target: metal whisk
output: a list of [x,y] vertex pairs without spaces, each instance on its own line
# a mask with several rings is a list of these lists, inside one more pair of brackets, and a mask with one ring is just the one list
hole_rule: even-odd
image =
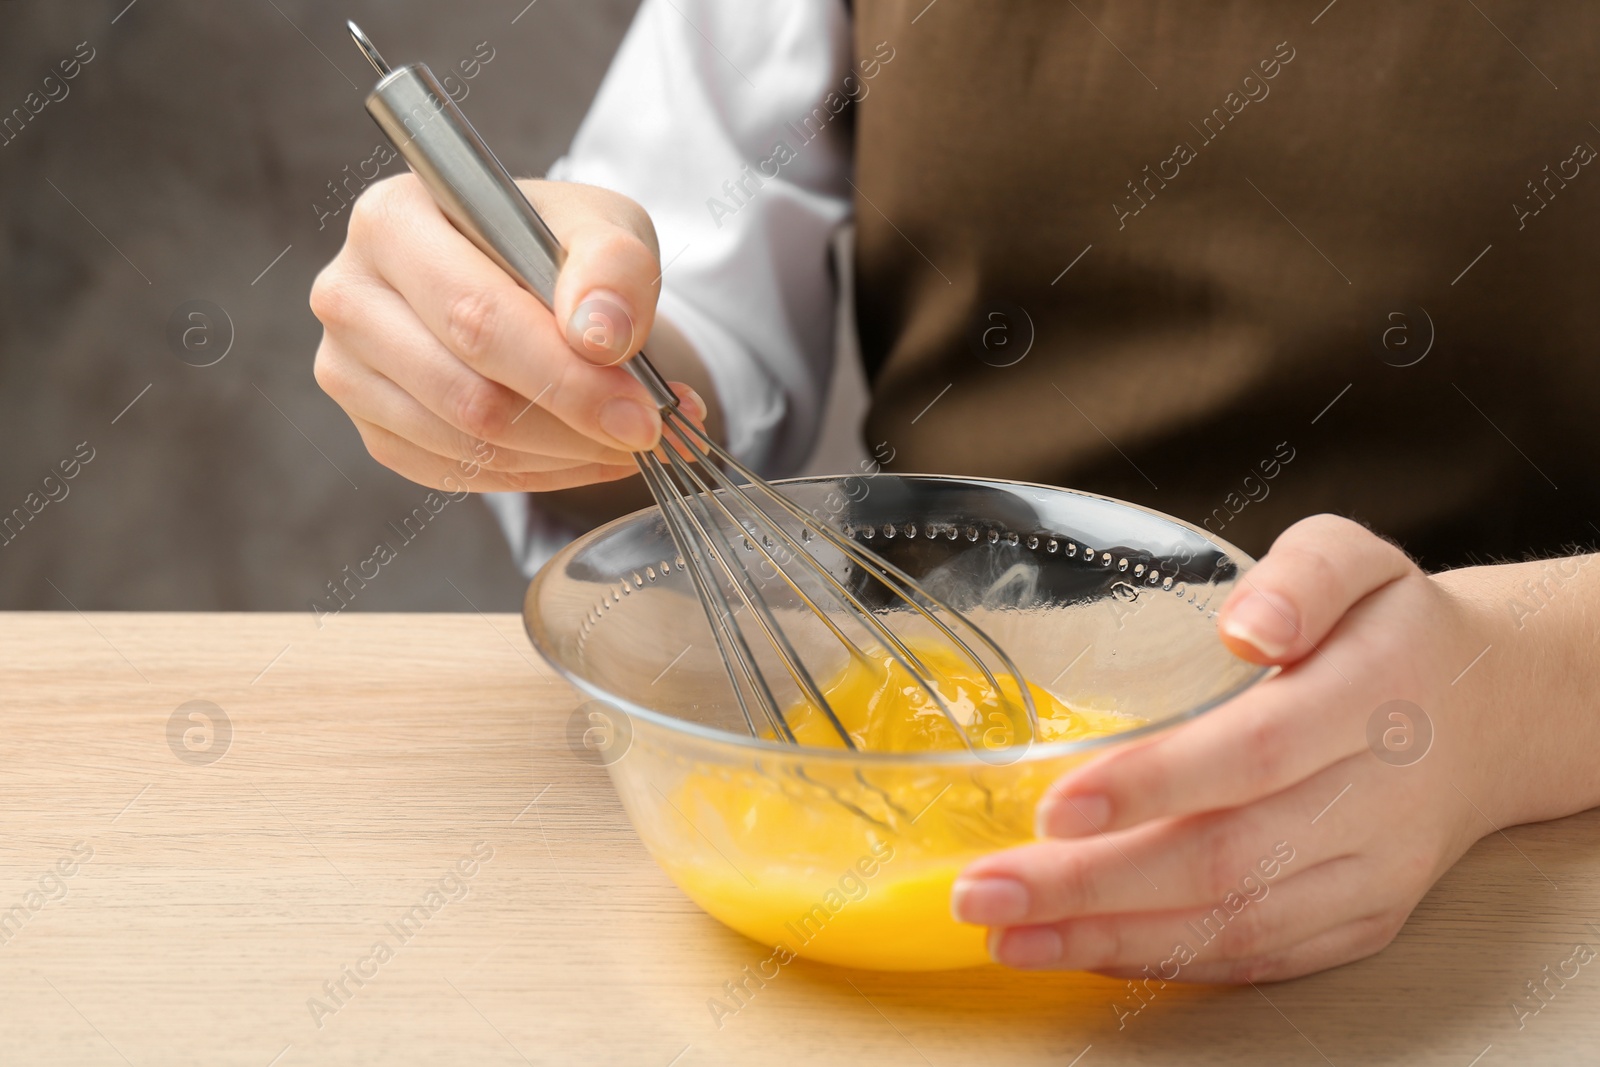
[[[920,586],[910,575],[811,514],[742,465],[682,413],[677,396],[641,350],[626,366],[657,400],[663,422],[661,453],[635,453],[640,470],[660,510],[708,621],[749,731],[796,744],[796,736],[761,662],[739,619],[742,610],[805,699],[823,714],[846,748],[857,748],[795,644],[796,618],[783,623],[764,590],[783,592],[806,610],[796,613],[829,632],[855,661],[874,662],[860,641],[880,647],[927,695],[970,750],[978,749],[932,669],[865,599],[902,604],[978,669],[997,696],[1003,692],[994,672],[973,645],[981,645],[1017,684],[1032,739],[1037,735],[1037,712],[1028,686],[1007,653],[977,625]],[[458,230],[549,307],[565,249],[427,67],[420,63],[392,69],[353,21],[348,30],[381,79],[366,101],[367,109]],[[848,585],[813,556],[811,545],[826,544],[856,570]]]

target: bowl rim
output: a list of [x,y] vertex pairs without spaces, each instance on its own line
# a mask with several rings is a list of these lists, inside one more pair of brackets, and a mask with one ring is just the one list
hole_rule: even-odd
[[[1090,738],[1043,743],[1026,742],[1017,758],[1003,761],[982,758],[969,749],[916,752],[886,752],[789,744],[687,721],[624,699],[583,678],[548,652],[533,607],[544,581],[572,556],[613,530],[658,509],[654,503],[607,522],[574,539],[545,562],[533,576],[524,597],[522,614],[525,632],[539,656],[566,681],[585,694],[634,719],[638,719],[671,733],[758,756],[868,764],[883,767],[941,766],[995,768],[1088,753],[1147,737],[1194,719],[1231,700],[1262,681],[1274,668],[1258,666],[1227,692],[1174,715],[1122,731]],[[1108,496],[1060,486],[1006,479],[881,471],[872,478],[888,477],[903,481],[957,483],[1040,490],[1107,502],[1161,519],[1202,537],[1240,565],[1241,574],[1258,561],[1229,542],[1187,522],[1152,508]],[[773,487],[833,482],[864,475],[824,474],[770,480]]]

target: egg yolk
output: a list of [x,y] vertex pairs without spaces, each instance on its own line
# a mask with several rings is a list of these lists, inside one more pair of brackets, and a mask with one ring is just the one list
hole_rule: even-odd
[[[688,896],[720,921],[774,950],[771,967],[797,955],[845,966],[895,970],[945,969],[986,963],[985,930],[954,921],[949,908],[950,887],[958,873],[975,857],[1033,839],[1033,808],[1047,786],[1082,757],[1027,761],[1021,758],[1032,732],[1015,678],[997,675],[998,690],[976,665],[948,648],[912,646],[933,677],[950,715],[887,652],[852,662],[821,690],[858,750],[901,752],[976,750],[986,758],[957,765],[875,766],[823,758],[771,761],[744,773],[690,772],[673,799],[678,812],[693,826],[682,849],[660,849],[657,858]],[[1073,708],[1031,682],[1040,742],[1090,738],[1127,730],[1143,721],[1117,713]],[[799,744],[841,750],[845,745],[822,709],[803,701],[785,715]]]

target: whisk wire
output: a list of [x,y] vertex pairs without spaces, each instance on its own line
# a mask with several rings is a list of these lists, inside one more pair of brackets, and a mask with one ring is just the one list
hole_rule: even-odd
[[[752,734],[758,733],[746,699],[729,664],[735,658],[769,720],[790,744],[798,742],[760,673],[752,668],[753,656],[732,621],[732,613],[717,584],[689,562],[699,558],[696,548],[682,528],[678,509],[684,506],[682,497],[663,495],[658,497],[666,521],[703,605],[708,605],[708,589],[716,594],[712,604],[720,605],[720,610],[707,612],[737,699]],[[871,813],[830,784],[815,778],[798,765],[790,770],[800,780],[826,793],[853,814],[886,832],[896,833],[896,825]],[[891,817],[906,825],[916,820],[898,801],[890,791],[871,781],[858,767],[852,774],[857,783],[881,801]],[[671,493],[670,482],[659,460],[652,454],[643,454],[637,459],[651,492]],[[845,743],[854,749],[853,741],[844,733]],[[830,716],[837,729],[843,730],[836,717]],[[710,463],[704,463],[705,470],[716,469]],[[671,460],[673,455],[670,449],[663,449]],[[846,645],[859,655],[852,642]]]
[[[694,438],[690,451],[705,458],[704,466],[728,490],[747,500],[744,493],[717,469],[718,463],[736,472],[757,491],[878,578],[940,632],[968,659],[977,665],[994,692],[1001,693],[998,680],[980,655],[935,612],[940,611],[959,621],[992,654],[1016,681],[1032,735],[1038,735],[1038,716],[1035,702],[1022,674],[1005,650],[977,624],[920,586],[907,572],[872,552],[867,551],[831,526],[795,504],[769,483],[746,468],[676,409],[663,409],[664,425],[671,427],[677,439]],[[929,679],[902,662],[923,687],[942,705],[942,700]],[[784,537],[788,536],[781,526],[750,502],[748,506]],[[850,598],[869,623],[880,626],[871,610]],[[803,554],[805,550],[789,539],[791,544]],[[891,644],[899,641],[890,634]],[[958,730],[965,739],[967,732]]]
[[764,716],[778,734],[791,743],[797,742],[762,675],[742,634],[732,620],[732,611],[718,583],[710,580],[699,563],[699,546],[683,527],[682,505],[658,459],[650,453],[637,453],[636,460],[651,492],[658,501],[666,524],[709,621],[734,693],[751,733],[759,734],[744,691],[732,667],[736,662]]
[[689,519],[704,540],[710,555],[729,579],[739,597],[752,612],[758,625],[779,653],[779,657],[795,682],[824,714],[847,748],[855,749],[854,742],[818,686],[744,564],[703,502],[709,498],[737,526],[736,518],[688,469],[687,465],[670,447],[663,450],[686,491],[683,499]]
[[[796,582],[761,543],[752,540],[752,545],[774,568],[777,574],[834,635],[840,642],[853,651],[854,657],[865,663],[866,658],[829,615],[819,608],[800,583]],[[738,519],[707,483],[694,473],[694,469],[669,450],[668,458],[683,483],[695,487],[691,491],[705,494],[734,527],[743,528]],[[735,489],[735,485],[702,455],[696,453],[702,468],[712,473],[716,481],[725,489]],[[679,434],[679,439],[692,447],[692,443]],[[780,528],[779,534],[794,544]],[[749,531],[745,535],[749,541]]]
[[[957,719],[926,664],[858,598],[825,567],[819,565],[814,569],[824,586],[843,607],[852,610],[882,644],[887,652],[930,697],[940,712],[969,750],[976,749],[963,724]],[[717,494],[668,449],[668,455],[699,491],[692,499],[709,498],[735,527],[742,525],[723,502],[723,497],[738,501],[796,555],[808,555],[804,547],[786,530],[739,491],[739,487],[688,437],[668,418],[665,423],[673,436],[701,461],[700,465],[725,492]],[[752,546],[771,564],[778,575],[860,662],[872,663],[818,605],[769,550],[758,531],[754,537],[746,535]],[[845,732],[836,715],[818,688],[811,684],[806,691],[843,737]]]

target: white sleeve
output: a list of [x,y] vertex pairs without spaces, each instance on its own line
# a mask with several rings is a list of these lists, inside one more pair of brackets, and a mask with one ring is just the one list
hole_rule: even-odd
[[849,138],[844,121],[821,108],[830,122],[805,124],[831,91],[840,92],[850,53],[848,18],[841,0],[772,3],[743,0],[645,0],[567,156],[553,168],[550,177],[606,187],[640,202],[656,225],[665,272],[660,311],[693,342],[708,366],[728,417],[729,448],[744,463],[775,477],[800,468],[812,444],[830,374],[836,296],[828,255],[830,237],[848,213]]
[[[636,200],[650,213],[657,231],[664,268],[659,314],[681,330],[707,365],[726,417],[728,445],[734,456],[764,475],[781,476],[797,470],[811,451],[831,376],[837,292],[830,262],[830,240],[849,213],[850,134],[843,108],[850,95],[850,27],[843,0],[796,0],[781,4],[743,0],[644,0],[569,151],[549,172],[549,178],[603,186]],[[489,501],[529,572],[562,540],[521,494],[497,494],[515,499]]]

